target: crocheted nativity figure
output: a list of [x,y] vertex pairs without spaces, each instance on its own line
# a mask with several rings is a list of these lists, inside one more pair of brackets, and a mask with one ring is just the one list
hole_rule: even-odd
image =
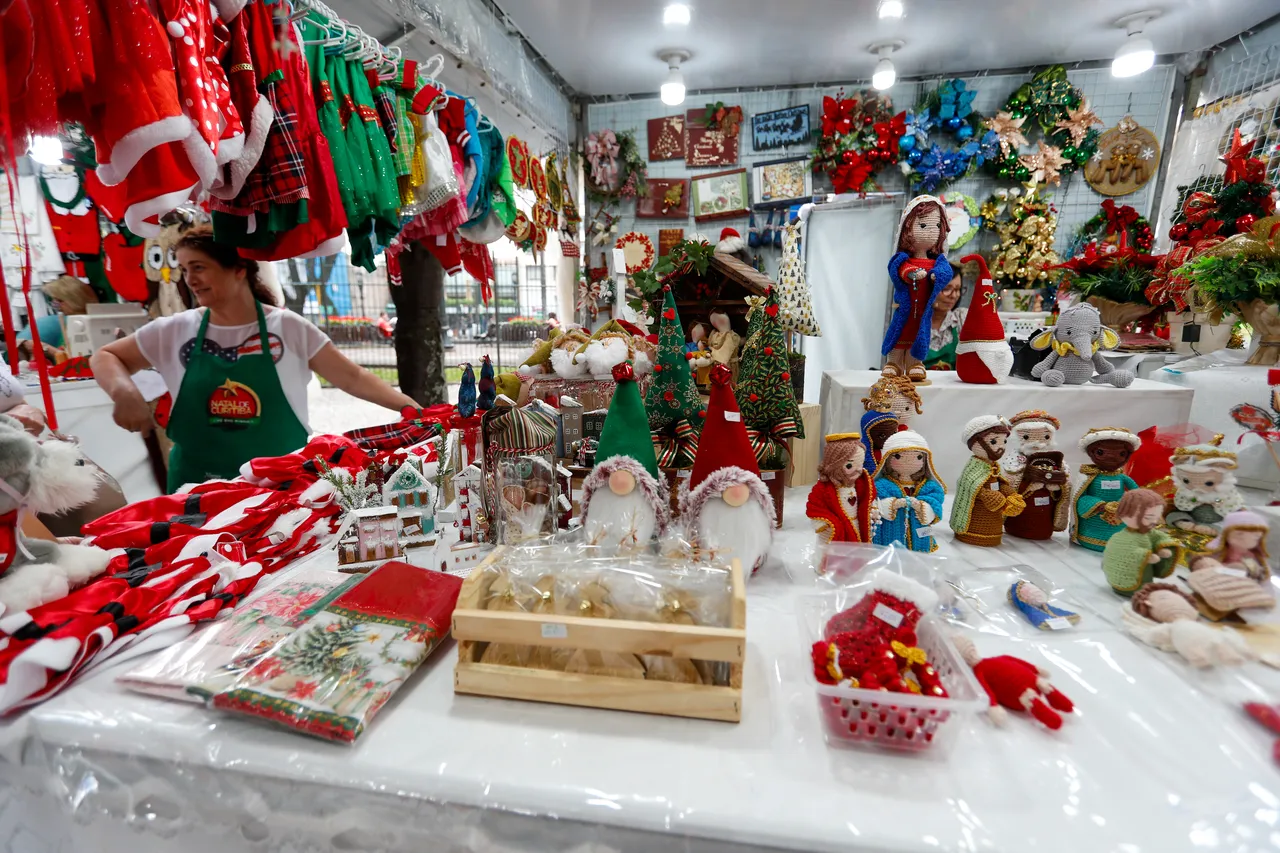
[[1010,429],[1007,422],[999,416],[985,415],[970,420],[964,427],[962,436],[973,456],[964,468],[957,484],[950,524],[958,541],[978,546],[997,547],[1002,543],[1004,519],[1021,514],[1025,507],[1025,501],[1009,484],[1002,474],[998,463],[1004,452]]
[[1079,446],[1093,462],[1080,467],[1084,478],[1073,499],[1074,517],[1071,532],[1071,542],[1101,553],[1112,535],[1123,527],[1116,516],[1118,503],[1125,493],[1138,488],[1136,482],[1123,472],[1123,468],[1140,443],[1139,437],[1126,429],[1116,427],[1092,428],[1080,439]]
[[1014,445],[1003,457],[1001,465],[1011,484],[1017,488],[1029,455],[1036,453],[1056,450],[1055,436],[1061,425],[1057,418],[1042,410],[1023,410],[1009,419]]
[[1031,454],[1019,476],[1017,488],[1027,506],[1020,515],[1006,519],[1006,533],[1021,538],[1035,540],[1050,540],[1054,532],[1067,530],[1070,513],[1070,492],[1068,476],[1061,451],[1046,451]]
[[1206,552],[1188,557],[1191,573],[1186,580],[1198,597],[1201,613],[1217,622],[1242,610],[1256,609],[1269,610],[1275,606],[1265,540],[1269,528],[1263,516],[1248,510],[1239,510],[1229,514],[1223,521],[1221,534],[1209,544]]
[[889,358],[883,370],[885,376],[905,376],[916,384],[929,384],[923,361],[929,351],[934,303],[953,278],[953,269],[944,255],[949,227],[942,201],[933,196],[919,195],[909,202],[900,219],[895,253],[889,261],[888,270],[894,289],[894,310],[882,346],[882,354]]
[[1071,700],[1053,686],[1048,680],[1050,673],[1025,660],[1011,656],[982,657],[971,639],[965,636],[953,636],[953,642],[987,694],[990,702],[988,717],[994,724],[1002,726],[1007,722],[1008,714],[1006,709],[1028,713],[1041,724],[1052,730],[1058,730],[1063,724],[1062,714],[1069,714],[1075,709]]
[[1228,513],[1243,508],[1244,500],[1237,488],[1234,472],[1237,467],[1236,454],[1209,444],[1202,444],[1177,449],[1171,459],[1175,492],[1173,500],[1174,507],[1165,518],[1168,527],[1206,537],[1218,536],[1221,523]]
[[733,381],[736,384],[739,368],[739,348],[742,340],[740,335],[732,330],[729,315],[719,309],[710,313],[710,321],[713,329],[707,339],[707,344],[713,364],[725,365],[731,370]]
[[880,523],[875,534],[875,544],[888,546],[897,543],[912,551],[931,552],[938,548],[930,527],[940,519],[947,488],[934,469],[931,451],[925,439],[917,432],[904,430],[890,437],[884,444],[882,460],[875,474],[875,488],[880,514]]
[[873,410],[867,410],[860,421],[861,439],[865,452],[864,465],[869,474],[874,474],[880,462],[883,444],[895,433],[906,428],[892,413]]
[[857,433],[827,435],[823,456],[818,468],[819,480],[811,489],[806,506],[806,515],[814,521],[821,542],[871,542],[878,515],[875,486],[864,464],[865,450]]
[[1111,536],[1104,550],[1102,562],[1103,569],[1109,583],[1117,594],[1130,596],[1142,586],[1156,578],[1164,578],[1171,575],[1182,554],[1182,547],[1169,535],[1158,529],[1164,510],[1164,499],[1158,493],[1144,489],[1136,489],[1125,494],[1120,500],[1116,513],[1124,527]]

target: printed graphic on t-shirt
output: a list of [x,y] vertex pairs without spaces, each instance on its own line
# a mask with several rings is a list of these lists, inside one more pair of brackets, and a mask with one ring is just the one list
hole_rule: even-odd
[[[206,337],[203,346],[203,351],[207,354],[214,355],[229,363],[234,363],[241,357],[262,354],[261,341],[259,332],[255,331],[239,345],[231,347],[223,347]],[[267,333],[273,361],[278,363],[283,356],[284,349],[282,339],[274,333]],[[196,339],[194,335],[181,346],[179,354],[181,363],[184,368],[189,364],[190,356],[195,346]]]
[[234,429],[250,427],[259,424],[261,413],[261,402],[257,394],[247,385],[228,379],[224,384],[216,388],[209,397],[208,405],[209,425],[221,426]]

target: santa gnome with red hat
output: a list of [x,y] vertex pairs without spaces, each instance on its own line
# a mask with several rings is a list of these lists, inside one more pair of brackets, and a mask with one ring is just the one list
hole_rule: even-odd
[[961,259],[961,263],[976,262],[980,269],[980,278],[976,286],[958,337],[956,370],[960,381],[973,384],[995,384],[1003,381],[1010,373],[1013,363],[1012,351],[1004,335],[1003,325],[996,310],[996,297],[991,276],[985,258],[974,253]]
[[761,478],[756,458],[730,384],[731,372],[725,365],[716,365],[711,372],[710,399],[687,491],[681,497],[681,515],[688,539],[698,548],[730,553],[739,560],[745,572],[753,572],[762,564],[772,542],[776,516],[773,500]]
[[715,253],[730,255],[752,267],[753,258],[746,243],[737,230],[731,227],[724,227],[721,232],[719,241],[715,248]]

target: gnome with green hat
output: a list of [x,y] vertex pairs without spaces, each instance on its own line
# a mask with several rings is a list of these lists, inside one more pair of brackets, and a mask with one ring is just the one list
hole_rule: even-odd
[[692,466],[705,413],[705,406],[695,384],[684,347],[684,336],[671,287],[665,284],[663,307],[660,320],[657,361],[645,400],[654,447],[660,468],[686,468]]
[[630,362],[613,367],[612,376],[617,385],[600,439],[596,457],[599,461],[584,482],[581,501],[582,519],[587,541],[594,544],[631,548],[645,548],[655,535],[661,535],[667,526],[669,500],[664,481],[659,481],[657,461],[649,431],[649,423]]

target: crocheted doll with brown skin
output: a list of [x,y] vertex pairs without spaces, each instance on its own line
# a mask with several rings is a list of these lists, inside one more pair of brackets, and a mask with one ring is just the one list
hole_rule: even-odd
[[958,541],[986,547],[997,547],[1002,543],[1004,518],[1019,515],[1025,508],[1025,501],[1009,484],[1002,474],[998,463],[1004,452],[1010,431],[1007,421],[996,415],[984,415],[973,419],[965,425],[962,435],[973,456],[962,472],[958,482],[950,523]]
[[1138,488],[1137,483],[1122,470],[1140,443],[1139,437],[1126,429],[1115,427],[1103,427],[1089,430],[1080,440],[1079,445],[1090,458],[1092,464],[1082,465],[1081,472],[1085,477],[1073,496],[1074,516],[1071,533],[1071,542],[1095,551],[1103,552],[1110,537],[1123,527],[1115,515],[1119,501],[1126,492]]
[[1118,504],[1116,513],[1124,528],[1112,535],[1104,550],[1102,564],[1104,572],[1114,591],[1127,597],[1153,579],[1168,577],[1181,559],[1182,547],[1170,536],[1157,528],[1163,518],[1164,498],[1152,490],[1138,489],[1125,494]]
[[944,253],[949,229],[947,216],[940,200],[933,196],[921,195],[909,202],[900,219],[895,252],[887,267],[893,284],[895,307],[882,346],[882,354],[889,357],[883,371],[886,376],[905,376],[917,384],[929,384],[923,360],[927,355],[931,336],[933,307],[938,297],[955,275]]

